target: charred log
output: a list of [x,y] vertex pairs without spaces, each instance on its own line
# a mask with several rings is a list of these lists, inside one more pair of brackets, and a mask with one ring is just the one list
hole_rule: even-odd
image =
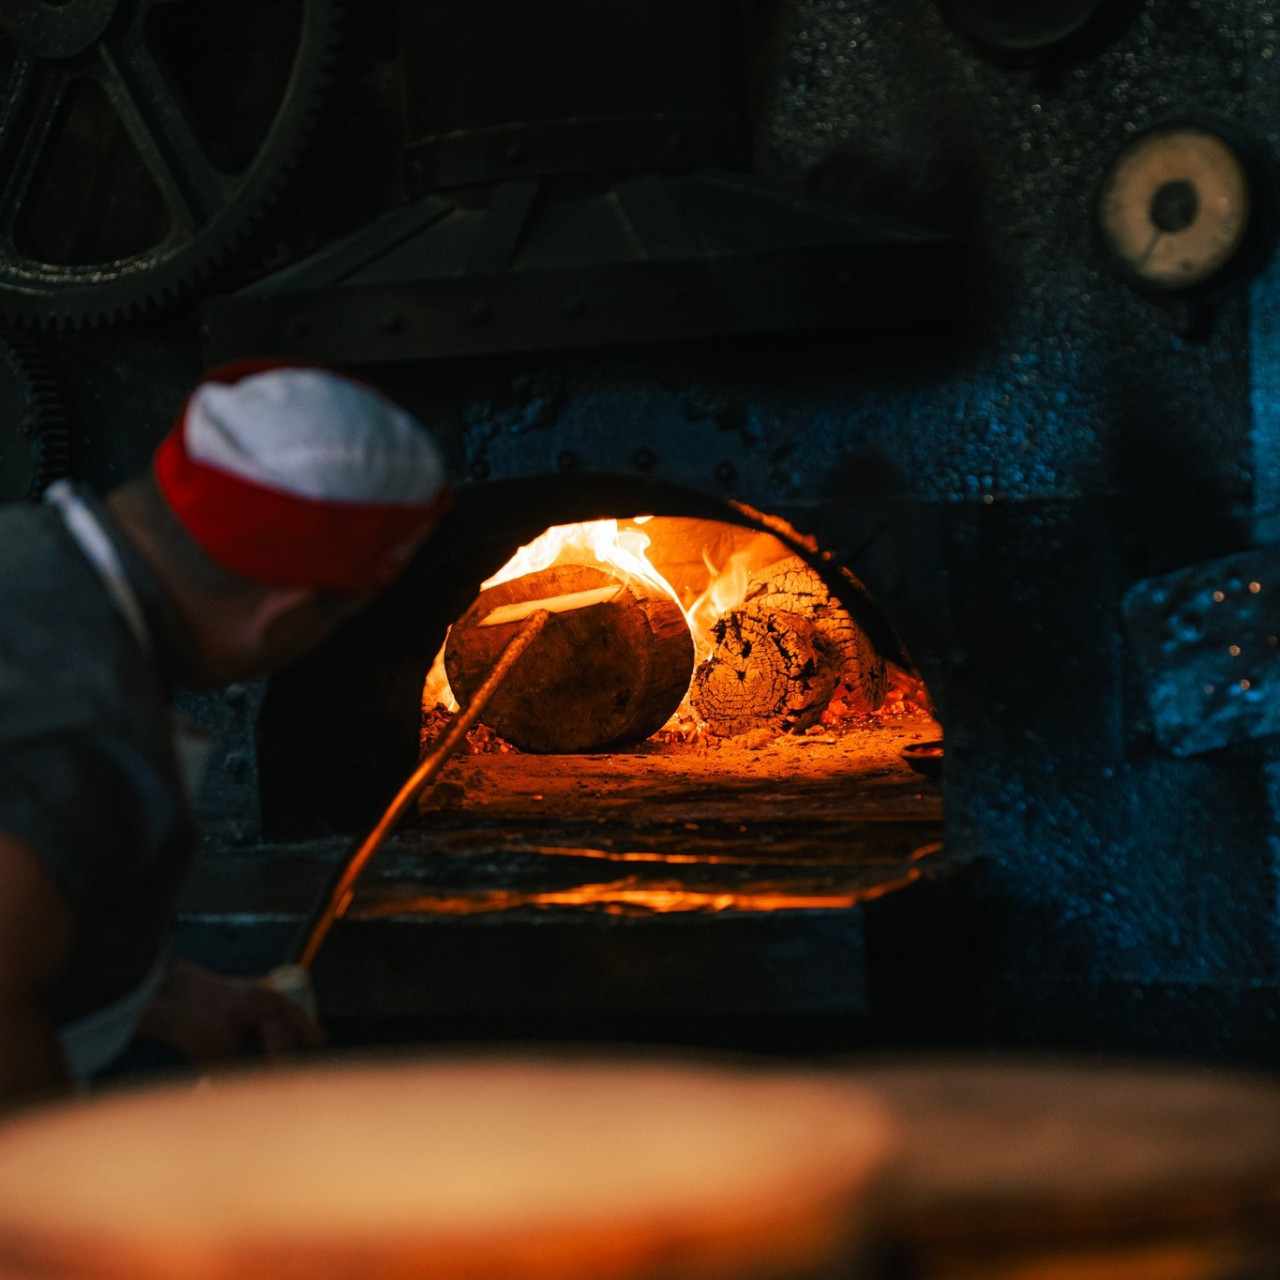
[[727,737],[761,729],[788,732],[800,731],[817,722],[838,686],[845,689],[845,701],[857,711],[872,711],[883,702],[887,670],[882,658],[816,572],[798,557],[790,557],[753,576],[744,603],[715,626],[716,650],[695,674],[690,700],[714,733]]
[[676,710],[688,687],[694,660],[693,642],[683,613],[673,599],[654,588],[601,567],[562,564],[486,589],[451,630],[445,649],[445,667],[454,695],[465,708],[526,613],[548,601],[555,610],[545,630],[490,703],[483,722],[520,749],[532,752],[589,752],[641,740],[656,731]]
[[798,556],[792,556],[752,576],[743,606],[758,612],[782,611],[800,615],[809,621],[813,629],[814,641],[825,661],[837,668],[837,682],[846,689],[848,705],[866,713],[878,709],[884,700],[887,680],[886,664],[863,630],[830,591],[821,576]]
[[716,651],[698,668],[690,694],[694,708],[716,734],[729,737],[760,729],[796,732],[816,723],[835,690],[839,672],[816,643],[816,631],[807,618],[784,611],[761,612],[747,607],[729,613],[715,625]]

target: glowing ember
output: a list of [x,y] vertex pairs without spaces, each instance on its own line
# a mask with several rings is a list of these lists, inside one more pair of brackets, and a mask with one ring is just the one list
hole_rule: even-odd
[[923,680],[918,676],[892,663],[887,663],[887,686],[883,702],[874,712],[868,713],[851,700],[845,687],[841,685],[821,716],[820,725],[824,728],[839,728],[851,723],[869,722],[882,724],[892,719],[903,718],[930,718],[933,714],[933,707]]
[[433,893],[398,897],[385,903],[361,903],[351,911],[352,918],[371,919],[393,914],[474,915],[533,908],[594,907],[609,915],[634,916],[679,913],[706,914],[772,912],[782,910],[843,910],[876,899],[919,879],[922,873],[911,867],[896,879],[869,888],[817,891],[780,886],[771,889],[761,886],[745,891],[707,891],[676,885],[645,884],[635,877],[555,891],[492,890],[453,894]]

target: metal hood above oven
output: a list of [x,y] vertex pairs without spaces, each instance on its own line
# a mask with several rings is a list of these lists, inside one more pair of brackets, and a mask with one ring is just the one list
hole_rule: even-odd
[[529,179],[427,196],[245,290],[209,300],[203,310],[205,354],[211,361],[262,353],[326,361],[370,363],[664,341],[837,326],[937,323],[958,314],[962,300],[964,250],[958,241],[816,200],[795,189],[742,174],[704,172],[692,174],[646,174],[620,179]]

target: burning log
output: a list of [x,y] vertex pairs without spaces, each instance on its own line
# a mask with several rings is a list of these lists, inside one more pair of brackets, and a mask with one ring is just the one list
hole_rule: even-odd
[[464,708],[521,620],[536,608],[550,608],[553,615],[539,639],[491,701],[483,719],[489,727],[522,750],[534,752],[588,752],[641,740],[656,731],[676,710],[688,688],[694,660],[693,641],[680,606],[657,588],[608,568],[583,565],[558,565],[487,588],[451,630],[445,648],[445,669],[454,694]]
[[751,577],[744,603],[715,625],[716,650],[695,674],[690,698],[695,709],[717,735],[731,736],[762,728],[783,732],[801,731],[817,722],[838,685],[846,688],[846,701],[869,713],[884,701],[886,664],[845,608],[831,595],[821,577],[800,558],[792,556]]
[[816,722],[833,694],[838,680],[836,668],[826,661],[817,646],[815,632],[808,620],[798,614],[738,609],[728,614],[713,627],[718,648],[696,673],[691,693],[694,708],[719,736],[732,736],[763,728],[784,732],[802,729]]
[[818,647],[838,669],[838,682],[852,695],[846,700],[868,713],[879,708],[885,697],[887,678],[885,662],[862,629],[838,600],[833,597],[819,574],[798,556],[792,556],[753,576],[744,604],[759,611],[785,610],[803,615],[813,626]]

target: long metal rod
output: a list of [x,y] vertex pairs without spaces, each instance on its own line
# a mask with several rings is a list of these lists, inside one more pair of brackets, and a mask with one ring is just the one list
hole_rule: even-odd
[[438,746],[424,758],[403,785],[378,822],[341,870],[321,908],[313,919],[296,962],[304,971],[309,968],[335,922],[345,914],[353,895],[355,886],[364,869],[423,790],[436,778],[521,656],[537,637],[551,616],[545,609],[531,615],[501,653],[490,673],[465,710],[455,718]]

